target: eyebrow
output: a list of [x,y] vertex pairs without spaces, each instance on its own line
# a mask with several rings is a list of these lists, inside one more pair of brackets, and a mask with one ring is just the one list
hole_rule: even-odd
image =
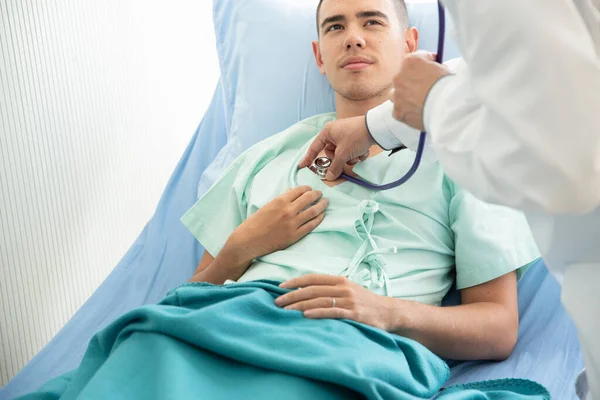
[[324,29],[326,25],[337,22],[341,22],[346,20],[344,19],[346,19],[344,15],[338,14],[340,15],[335,15],[325,18],[321,25],[321,29]]
[[[386,20],[389,20],[388,16],[384,13],[380,11],[372,10],[367,11],[363,11],[356,13],[356,17],[360,19],[375,17],[382,18]],[[339,15],[334,15],[324,19],[321,25],[321,29],[324,29],[326,25],[333,23],[346,21],[345,15],[337,14]]]
[[388,16],[384,13],[380,11],[376,11],[374,10],[372,11],[363,11],[356,14],[357,19],[358,18],[365,18],[378,17],[387,20],[389,20]]

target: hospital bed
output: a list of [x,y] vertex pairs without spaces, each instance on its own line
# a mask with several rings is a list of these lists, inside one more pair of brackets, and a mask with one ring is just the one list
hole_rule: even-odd
[[[243,150],[259,140],[311,115],[333,110],[333,96],[323,77],[310,69],[309,41],[316,34],[301,27],[314,25],[315,0],[215,0],[214,12],[221,76],[209,108],[175,170],[151,220],[111,274],[65,326],[0,392],[0,399],[9,399],[34,390],[50,379],[78,366],[91,335],[125,312],[145,304],[158,302],[170,289],[186,281],[195,269],[203,250],[179,220],[216,178],[225,166]],[[559,287],[540,260],[518,282],[520,322],[519,340],[514,352],[508,360],[501,362],[452,362],[452,375],[447,385],[502,378],[525,378],[537,381],[547,387],[555,399],[576,399],[574,383],[578,373],[583,367],[574,326],[561,305]],[[421,48],[434,50],[437,34],[437,15],[434,1],[409,4],[411,23],[419,29]],[[282,61],[294,57],[282,71],[261,64],[258,58],[266,56],[250,45],[265,40],[269,40],[271,56]],[[445,306],[459,302],[458,292],[452,291],[445,299]],[[447,59],[460,54],[450,40],[446,48]],[[308,51],[283,54],[295,45],[305,45]],[[277,113],[272,113],[272,107],[280,107]],[[287,83],[282,93],[281,82]],[[260,78],[260,74],[268,76],[268,80]]]

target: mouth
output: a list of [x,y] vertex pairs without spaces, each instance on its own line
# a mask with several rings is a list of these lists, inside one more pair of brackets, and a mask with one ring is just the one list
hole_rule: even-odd
[[353,70],[353,71],[366,69],[367,68],[371,66],[373,64],[367,63],[350,63],[343,67],[344,69],[349,70]]
[[371,66],[374,62],[368,58],[362,57],[350,57],[343,61],[341,66],[343,69],[355,71],[365,69]]

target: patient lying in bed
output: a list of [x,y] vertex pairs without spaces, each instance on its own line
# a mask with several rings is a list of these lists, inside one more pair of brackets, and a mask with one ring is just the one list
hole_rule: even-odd
[[[400,0],[323,0],[318,15],[320,41],[313,44],[317,64],[336,90],[336,113],[311,117],[245,151],[181,220],[207,250],[189,284],[173,289],[159,304],[140,307],[119,318],[94,335],[78,369],[53,380],[25,398],[156,399],[176,398],[237,399],[429,399],[437,393],[449,376],[449,367],[436,355],[456,359],[502,359],[508,357],[516,342],[518,327],[516,278],[539,256],[523,216],[511,210],[482,203],[449,180],[437,164],[424,164],[405,186],[377,193],[344,181],[323,182],[310,170],[296,167],[313,137],[332,119],[361,115],[387,99],[393,75],[400,67],[404,53],[417,49],[417,31],[407,27],[405,4]],[[415,155],[406,149],[391,157],[375,146],[367,160],[347,167],[347,172],[380,183],[392,181],[408,169]],[[478,389],[500,399],[548,398],[546,390],[530,382],[503,381],[446,389],[436,399],[477,398]],[[454,283],[461,292],[462,306],[438,307]],[[456,391],[468,391],[467,397],[452,397]]]
[[[331,183],[322,181],[309,169],[298,170],[297,165],[313,138],[326,123],[335,119],[361,115],[388,98],[393,74],[401,64],[403,55],[417,48],[418,34],[414,28],[407,28],[404,4],[395,0],[324,0],[318,13],[320,41],[313,44],[317,64],[336,91],[336,113],[317,116],[301,122],[249,149],[230,166],[220,179],[181,220],[207,250],[191,280],[217,284],[262,280],[284,281],[283,288],[303,288],[280,297],[276,304],[289,310],[300,310],[309,318],[342,318],[354,320],[417,340],[441,356],[456,359],[504,359],[512,352],[518,331],[516,280],[539,255],[522,214],[503,207],[484,204],[448,179],[437,163],[424,164],[407,184],[389,191],[375,192],[342,180]],[[404,149],[391,157],[375,145],[366,160],[355,165],[348,165],[346,171],[376,183],[387,183],[404,174],[414,160],[414,153]],[[454,282],[461,292],[462,306],[449,308],[437,307]]]

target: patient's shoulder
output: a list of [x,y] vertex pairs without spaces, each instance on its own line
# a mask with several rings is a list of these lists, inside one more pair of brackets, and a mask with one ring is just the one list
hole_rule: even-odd
[[292,125],[286,129],[267,138],[258,143],[256,147],[260,148],[262,150],[282,147],[291,148],[302,147],[311,139],[318,134],[326,123],[336,119],[335,113],[329,113],[325,114],[320,114],[300,121]]
[[319,114],[305,119],[299,122],[299,124],[307,125],[320,131],[326,123],[336,120],[336,113],[334,112],[329,113]]
[[327,113],[314,116],[300,121],[280,132],[272,135],[258,142],[245,151],[240,157],[240,162],[243,158],[245,162],[259,158],[264,159],[264,157],[273,158],[287,150],[294,150],[299,149],[306,145],[311,139],[319,133],[322,128],[327,122],[335,120],[335,113]]

